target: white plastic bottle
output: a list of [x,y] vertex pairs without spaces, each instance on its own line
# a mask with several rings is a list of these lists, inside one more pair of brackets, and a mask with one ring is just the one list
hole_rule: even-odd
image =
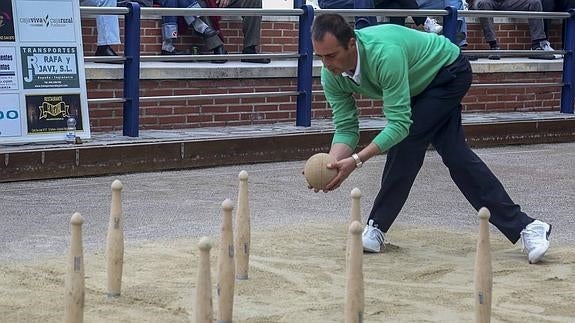
[[76,131],[76,120],[74,116],[69,116],[67,120],[67,128],[65,137],[66,143],[70,144],[74,144],[75,143]]

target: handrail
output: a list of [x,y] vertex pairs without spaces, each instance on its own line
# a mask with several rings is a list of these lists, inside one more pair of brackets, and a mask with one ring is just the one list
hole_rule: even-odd
[[[138,137],[139,123],[139,102],[190,100],[282,96],[297,96],[296,126],[311,126],[311,97],[315,94],[322,94],[324,91],[312,91],[313,50],[311,44],[311,24],[316,13],[336,13],[346,16],[410,16],[414,17],[425,16],[444,16],[444,36],[455,42],[455,28],[458,16],[467,17],[500,17],[523,18],[564,19],[567,25],[565,46],[564,50],[546,51],[508,50],[466,50],[465,53],[483,55],[498,54],[511,57],[527,55],[534,56],[552,54],[564,55],[563,64],[563,80],[559,83],[494,83],[472,84],[474,88],[527,87],[561,87],[561,113],[574,113],[575,91],[575,11],[561,12],[503,11],[471,10],[459,11],[452,7],[436,10],[370,9],[317,9],[305,4],[305,0],[294,0],[294,9],[271,9],[199,8],[142,8],[136,3],[128,3],[128,7],[109,8],[91,7],[79,7],[83,16],[90,16],[106,14],[125,15],[125,57],[105,57],[85,56],[85,62],[124,62],[124,98],[109,98],[87,99],[90,104],[124,103],[124,136]],[[140,19],[155,16],[184,16],[182,15],[253,16],[299,16],[299,44],[297,53],[261,54],[195,55],[161,56],[140,56]],[[152,62],[165,61],[208,61],[222,58],[229,60],[238,60],[248,58],[298,59],[298,91],[188,95],[139,97],[139,75],[140,61]]]
[[148,8],[141,8],[142,15],[151,16],[149,15],[172,16],[247,16],[299,16],[303,15],[303,9],[252,9],[242,8],[238,9],[234,8],[168,8],[150,7]]
[[215,94],[186,95],[158,96],[154,96],[140,97],[140,102],[155,102],[159,100],[171,101],[186,100],[197,100],[214,99],[237,98],[246,98],[269,97],[296,96],[300,94],[298,91],[280,91],[278,92],[259,92],[237,93]]
[[[162,62],[175,61],[207,61],[219,59],[222,59],[222,55],[209,54],[211,55],[177,55],[166,57],[167,56],[151,55],[147,55],[141,56],[141,61],[152,62],[157,62],[164,61]],[[301,54],[295,53],[279,53],[277,54],[229,54],[225,55],[225,60],[235,60],[261,58],[280,59],[295,58],[299,58]]]

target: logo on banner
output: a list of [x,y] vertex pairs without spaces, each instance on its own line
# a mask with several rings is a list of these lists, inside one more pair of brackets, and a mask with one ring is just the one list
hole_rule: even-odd
[[73,116],[77,119],[78,130],[82,130],[82,117],[80,105],[80,98],[79,94],[64,94],[62,95],[32,95],[26,96],[27,119],[28,127],[28,133],[38,133],[61,132],[66,130],[66,121],[69,116]]
[[0,41],[15,41],[15,36],[13,16],[12,6],[11,1],[0,1]]
[[68,87],[75,88],[79,87],[79,78],[77,64],[76,47],[21,47],[21,54],[23,63],[22,70],[25,89],[44,88],[66,88]]
[[0,137],[21,136],[21,118],[19,106],[19,94],[0,94]]
[[41,27],[65,27],[68,25],[73,25],[74,21],[73,17],[50,17],[50,15],[46,15],[45,17],[23,17],[19,18],[19,22],[23,24],[32,26]]
[[54,1],[29,1],[19,0],[17,8],[18,15],[16,21],[20,41],[29,42],[50,42],[75,41],[76,37],[75,33],[76,21],[74,14],[72,1],[67,2],[59,1],[55,5]]

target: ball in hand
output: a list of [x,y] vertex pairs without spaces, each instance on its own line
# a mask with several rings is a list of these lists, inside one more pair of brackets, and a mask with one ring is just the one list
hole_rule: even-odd
[[304,175],[309,185],[314,188],[319,190],[323,190],[327,184],[335,178],[337,174],[337,169],[328,169],[326,164],[335,163],[336,159],[332,156],[328,154],[324,153],[319,153],[310,157],[307,161],[305,165],[304,171]]

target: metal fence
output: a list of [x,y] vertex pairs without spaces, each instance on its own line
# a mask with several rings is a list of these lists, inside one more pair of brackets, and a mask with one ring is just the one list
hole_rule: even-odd
[[[94,104],[109,103],[123,103],[123,136],[139,137],[139,103],[144,102],[164,100],[199,100],[207,98],[223,98],[230,97],[239,98],[277,96],[297,96],[296,113],[296,125],[307,127],[311,126],[311,103],[313,94],[323,93],[319,91],[312,91],[313,53],[311,37],[311,27],[315,13],[336,13],[346,16],[385,16],[389,17],[400,16],[443,16],[443,35],[455,43],[458,14],[465,17],[499,17],[563,19],[566,24],[563,49],[552,52],[545,52],[513,50],[497,51],[510,56],[557,54],[563,54],[563,70],[561,83],[521,83],[473,84],[472,87],[534,87],[561,86],[561,112],[574,114],[575,86],[575,10],[561,13],[510,11],[495,11],[473,10],[459,11],[452,7],[442,10],[353,9],[322,9],[314,10],[312,6],[305,4],[305,0],[294,0],[294,9],[270,9],[188,8],[183,9],[173,8],[140,8],[139,3],[131,2],[124,8],[110,8],[80,7],[82,16],[89,16],[101,14],[125,15],[124,57],[85,57],[86,62],[114,62],[122,61],[124,65],[124,98],[112,98],[88,99],[88,103]],[[191,15],[196,16],[210,15],[227,16],[298,16],[299,25],[298,32],[298,53],[260,54],[227,54],[224,59],[237,60],[246,58],[297,59],[297,91],[196,95],[157,96],[139,97],[140,61],[214,60],[224,55],[185,55],[177,57],[153,56],[140,56],[140,33],[141,19],[151,15],[162,16],[166,15],[183,16]],[[474,50],[465,52],[476,54],[496,53],[493,51]]]

